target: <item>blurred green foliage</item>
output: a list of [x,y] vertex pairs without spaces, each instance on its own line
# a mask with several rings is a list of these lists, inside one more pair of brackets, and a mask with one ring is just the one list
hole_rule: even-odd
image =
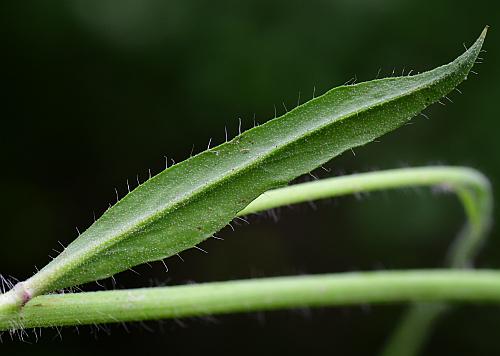
[[[211,137],[217,143],[224,139],[224,125],[233,136],[238,132],[238,118],[242,118],[243,129],[268,119],[282,112],[311,97],[355,77],[359,82],[381,76],[419,71],[446,63],[463,51],[461,43],[470,44],[486,24],[492,25],[485,47],[484,62],[461,88],[463,95],[452,95],[453,104],[432,107],[427,113],[431,120],[418,117],[408,126],[329,164],[332,173],[318,172],[320,176],[395,167],[440,163],[475,166],[490,177],[495,188],[500,180],[498,129],[500,86],[498,33],[500,6],[495,1],[398,1],[394,0],[286,1],[238,1],[82,0],[44,2],[4,2],[0,5],[1,67],[3,92],[1,109],[2,125],[0,145],[3,161],[0,180],[3,191],[0,273],[25,278],[48,261],[52,248],[58,249],[58,240],[66,244],[93,221],[115,198],[115,186],[122,196],[126,191],[126,178],[131,182],[163,169],[165,155],[178,161],[204,149]],[[277,223],[271,216],[253,217],[250,224],[222,231],[225,241],[210,241],[202,245],[210,254],[189,251],[183,254],[185,262],[171,258],[167,275],[162,265],[139,267],[140,276],[127,272],[116,277],[120,286],[130,287],[289,274],[441,266],[448,243],[459,229],[464,216],[453,196],[424,190],[406,190],[318,203],[279,211]],[[82,329],[78,337],[71,328],[63,332],[63,342],[52,341],[52,332],[44,331],[42,341],[36,347],[7,341],[0,348],[10,355],[33,353],[34,347],[52,355],[100,353],[122,351],[147,353],[218,351],[243,354],[261,352],[335,352],[345,355],[373,355],[394,326],[403,307],[385,307],[292,311],[183,321],[184,328],[172,322],[150,324],[152,334],[144,327],[131,325],[132,337],[120,327],[111,327],[111,336]],[[482,307],[462,307],[442,321],[425,355],[500,354],[496,333],[500,319],[499,309]],[[496,228],[477,265],[481,267],[500,268],[500,235]]]

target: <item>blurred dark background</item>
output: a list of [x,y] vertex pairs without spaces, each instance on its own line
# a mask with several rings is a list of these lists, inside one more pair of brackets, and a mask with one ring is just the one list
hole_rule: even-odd
[[[334,175],[397,167],[442,164],[475,166],[489,176],[496,189],[500,176],[498,131],[500,86],[498,31],[500,7],[495,1],[401,1],[393,0],[287,1],[82,0],[76,1],[26,2],[4,1],[0,8],[1,118],[2,186],[0,273],[23,279],[47,262],[60,241],[66,245],[83,230],[115,199],[115,186],[122,196],[126,191],[126,181],[162,171],[165,154],[177,161],[205,148],[210,137],[217,143],[224,139],[224,125],[235,136],[240,117],[245,128],[273,117],[275,104],[279,113],[296,105],[300,92],[301,101],[339,85],[354,77],[362,81],[395,73],[426,70],[448,62],[464,51],[462,43],[471,44],[486,24],[492,25],[485,47],[485,60],[461,87],[464,95],[451,94],[455,104],[433,106],[426,111],[431,120],[418,117],[409,125],[375,143],[340,156],[328,164]],[[206,241],[202,246],[209,254],[194,250],[183,253],[184,263],[175,257],[168,260],[169,273],[157,262],[152,268],[139,266],[140,277],[128,271],[117,276],[119,288],[297,274],[441,266],[448,245],[465,219],[455,197],[422,189],[406,190],[344,198],[279,210],[277,221],[267,215],[250,218],[252,224],[222,231],[225,241]],[[1,355],[43,353],[54,355],[123,352],[147,354],[169,353],[230,352],[235,354],[324,352],[342,355],[372,355],[378,351],[395,325],[405,306],[361,307],[286,311],[114,326],[99,331],[95,328],[62,329],[62,341],[55,330],[46,330],[36,346],[2,337]],[[459,308],[440,322],[424,354],[485,355],[500,354],[498,335],[500,308],[470,306]],[[500,235],[495,227],[490,240],[476,264],[485,268],[500,268]],[[100,289],[94,283],[85,289]]]

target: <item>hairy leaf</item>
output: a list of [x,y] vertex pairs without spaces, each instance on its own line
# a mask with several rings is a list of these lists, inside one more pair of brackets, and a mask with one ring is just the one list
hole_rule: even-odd
[[486,28],[473,46],[451,63],[418,75],[382,79],[336,88],[294,109],[282,116],[245,132],[228,142],[208,150],[167,169],[136,188],[110,209],[48,265],[23,284],[20,292],[24,299],[53,290],[105,278],[136,265],[165,258],[196,245],[223,227],[251,202],[265,191],[285,185],[291,180],[314,169],[348,149],[365,144],[402,125],[429,105],[439,100],[466,78],[480,50],[486,33]]

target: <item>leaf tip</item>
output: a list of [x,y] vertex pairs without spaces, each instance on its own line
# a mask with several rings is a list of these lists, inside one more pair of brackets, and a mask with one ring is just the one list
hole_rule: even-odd
[[485,38],[487,33],[490,26],[488,25],[486,25],[482,32],[480,36],[481,39],[484,39]]

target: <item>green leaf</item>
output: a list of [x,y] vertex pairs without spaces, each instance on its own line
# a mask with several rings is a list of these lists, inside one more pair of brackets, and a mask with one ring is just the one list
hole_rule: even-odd
[[389,78],[336,88],[294,109],[282,116],[245,132],[229,142],[208,150],[167,169],[138,187],[107,211],[56,258],[34,276],[18,286],[17,293],[21,304],[34,296],[51,291],[109,277],[116,273],[146,262],[160,260],[195,246],[228,224],[240,211],[261,194],[271,189],[285,185],[291,180],[314,169],[347,150],[363,145],[404,124],[429,105],[442,98],[466,78],[479,53],[486,33],[486,28],[473,46],[451,63],[418,75]]

